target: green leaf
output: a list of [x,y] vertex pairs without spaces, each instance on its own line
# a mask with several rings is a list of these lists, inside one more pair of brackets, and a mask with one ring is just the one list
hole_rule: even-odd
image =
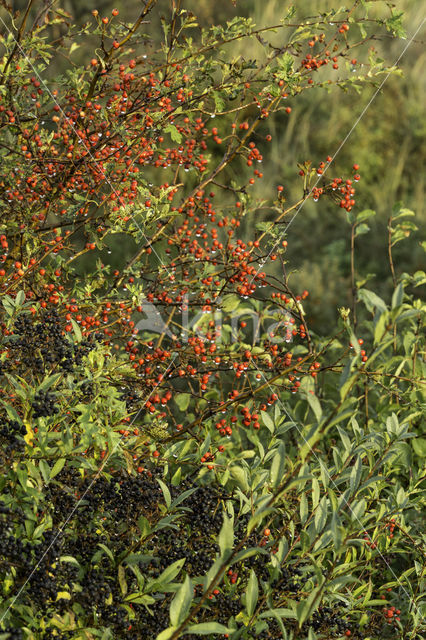
[[354,237],[368,233],[368,232],[370,229],[370,228],[367,224],[363,223],[362,223],[358,225],[357,225],[355,229]]
[[234,541],[234,518],[230,516],[229,518],[225,511],[223,514],[223,523],[218,538],[218,542],[220,549],[221,556],[223,557],[227,556],[233,547]]
[[346,397],[348,393],[358,376],[358,373],[355,373],[347,379],[340,387],[339,391],[341,400],[343,401]]
[[270,416],[265,411],[261,411],[261,415],[263,422],[268,429],[271,433],[274,433],[275,428],[274,423]]
[[127,594],[128,586],[127,588],[127,583],[125,577],[125,570],[123,566],[119,564],[118,569],[118,579],[122,595],[124,596]]
[[44,460],[40,460],[39,463],[39,468],[45,484],[48,484],[50,477],[50,469],[48,463]]
[[309,617],[318,607],[322,598],[317,598],[317,595],[321,588],[324,581],[323,575],[320,580],[318,587],[314,588],[306,600],[299,602],[295,607],[296,615],[298,623],[300,628],[303,624]]
[[71,55],[74,51],[80,47],[80,45],[75,42],[73,42],[70,47],[69,52],[68,50],[68,55]]
[[234,294],[229,294],[224,297],[221,303],[221,308],[224,312],[228,313],[234,311],[240,304],[240,298]]
[[319,503],[320,495],[320,486],[318,481],[317,478],[313,478],[312,481],[312,507],[314,511]]
[[170,605],[170,619],[172,626],[177,627],[185,618],[189,611],[194,594],[191,580],[188,575],[187,575],[184,581],[180,586],[173,599]]
[[138,524],[138,528],[142,536],[142,537],[146,537],[151,531],[151,526],[149,522],[145,516],[141,515],[138,519],[137,524]]
[[246,593],[246,610],[249,617],[253,615],[258,599],[259,592],[258,587],[258,582],[255,571],[251,568],[250,576],[247,584]]
[[370,209],[366,209],[362,211],[356,216],[356,222],[359,223],[363,222],[368,219],[376,215],[375,211]]
[[136,604],[142,604],[147,605],[154,604],[155,600],[152,596],[146,594],[142,595],[137,593],[133,593],[128,595],[125,597],[125,602],[130,602]]
[[47,378],[37,387],[37,391],[45,391],[52,387],[61,377],[62,375],[61,373],[57,373],[52,375]]
[[232,630],[217,622],[205,622],[193,625],[192,625],[184,630],[183,635],[189,634],[191,633],[200,635],[219,634],[223,634],[232,633]]
[[50,479],[54,478],[57,474],[58,475],[63,468],[65,464],[66,460],[65,458],[59,458],[55,463],[52,468],[50,472]]
[[394,309],[398,307],[402,304],[404,292],[404,288],[402,283],[399,283],[395,289],[392,298],[392,309]]
[[376,307],[380,311],[386,312],[387,308],[386,304],[378,295],[371,291],[366,289],[360,289],[358,292],[358,298],[363,301],[368,310],[372,312]]
[[104,550],[107,555],[110,559],[112,561],[114,561],[114,556],[112,552],[107,546],[102,543],[98,543],[98,546],[103,550]]
[[71,322],[76,339],[78,343],[80,343],[82,339],[82,335],[81,330],[77,322],[72,318],[71,317]]
[[322,408],[320,403],[319,400],[316,395],[312,394],[308,391],[306,395],[307,400],[314,414],[316,419],[318,422],[321,420],[322,414]]
[[17,294],[15,300],[15,307],[20,307],[24,304],[25,300],[25,292],[22,290],[20,290]]
[[157,478],[157,482],[158,482],[162,490],[166,504],[167,508],[169,509],[171,505],[171,495],[169,490],[167,486],[161,479]]
[[389,312],[381,313],[375,325],[374,332],[374,344],[378,344],[384,336],[389,320]]
[[6,295],[5,294],[2,298],[2,304],[6,311],[9,316],[13,316],[13,315],[15,311],[15,306],[14,301],[10,296]]
[[216,112],[221,112],[224,110],[225,106],[225,101],[217,91],[213,91],[212,93],[214,101],[215,101],[215,106]]
[[273,487],[277,487],[280,483],[284,475],[286,463],[285,454],[285,444],[282,442],[280,442],[277,453],[274,455],[271,466],[270,473],[270,481]]
[[268,507],[270,508],[265,508],[257,510],[255,513],[250,519],[247,525],[247,533],[250,534],[253,529],[265,518],[269,515],[275,512],[275,507]]
[[179,573],[186,561],[186,558],[182,558],[169,565],[155,580],[160,583],[167,583],[172,581]]
[[350,478],[350,489],[352,494],[355,493],[359,485],[362,473],[362,461],[361,456],[358,456],[356,461],[351,471]]
[[60,556],[59,560],[62,562],[68,562],[80,568],[80,565],[76,558],[73,557],[68,555],[63,555],[65,556]]
[[422,438],[418,437],[420,438],[416,438],[411,441],[414,451],[419,457],[424,458],[426,457],[426,438]]
[[400,208],[396,204],[393,210],[396,214],[397,215],[392,215],[392,221],[396,220],[403,217],[415,217],[415,213],[413,211],[403,207],[404,208]]
[[394,13],[393,9],[391,12],[391,17],[384,21],[386,28],[393,36],[400,38],[406,38],[406,32],[403,26],[404,12],[402,11]]
[[237,481],[239,487],[244,491],[248,491],[249,489],[248,479],[247,475],[247,471],[240,466],[234,465],[230,469],[231,476]]
[[262,553],[266,554],[267,552],[266,551],[262,549],[262,550],[257,547],[253,547],[251,548],[242,550],[235,555],[230,562],[230,564],[234,564],[254,555],[258,555]]
[[281,618],[294,619],[296,618],[296,614],[292,609],[284,608],[275,608],[275,609],[262,612],[259,616],[259,618],[268,618],[277,616]]
[[189,393],[182,393],[175,396],[174,399],[177,405],[181,412],[185,412],[188,407],[190,402],[191,396]]
[[307,498],[305,493],[303,493],[300,500],[300,516],[302,525],[304,525],[308,517],[308,512],[309,514],[308,507],[308,503]]
[[319,504],[315,513],[315,531],[317,535],[323,530],[327,521],[328,513],[328,499],[326,495],[324,495],[321,500]]
[[169,640],[172,636],[178,627],[177,626],[173,626],[167,628],[157,635],[155,640]]
[[185,491],[176,497],[173,501],[170,506],[170,510],[172,510],[181,503],[185,501],[190,495],[196,491],[198,491],[197,490],[196,486],[195,488],[191,488]]
[[164,129],[165,132],[170,134],[171,138],[174,142],[180,143],[182,140],[182,135],[178,130],[175,125],[174,125],[170,123]]
[[19,416],[14,407],[2,401],[1,402],[2,406],[5,408],[8,415],[11,420],[15,421],[20,422],[20,420]]
[[333,511],[331,520],[330,524],[330,528],[333,538],[334,548],[335,553],[340,549],[342,542],[342,537],[340,529],[340,520],[338,515],[336,511]]

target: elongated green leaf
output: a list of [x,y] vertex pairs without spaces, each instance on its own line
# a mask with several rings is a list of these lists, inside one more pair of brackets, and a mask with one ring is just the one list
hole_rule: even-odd
[[[170,506],[170,510],[172,510],[181,503],[185,501],[189,496],[197,490],[197,488],[195,487],[185,491],[178,496],[173,501]],[[180,472],[180,468],[179,466],[179,470]]]
[[308,515],[308,503],[307,498],[305,493],[303,493],[300,500],[300,515],[302,526],[306,522]]
[[121,592],[124,597],[127,593],[128,587],[127,588],[127,583],[125,577],[125,569],[123,565],[119,565],[118,568],[118,578],[121,591]]
[[229,554],[233,547],[234,539],[234,533],[233,518],[228,517],[228,516],[224,511],[223,516],[223,522],[221,530],[218,537],[218,543],[220,548],[221,556],[225,556]]
[[272,419],[269,415],[269,414],[264,411],[261,411],[261,415],[263,422],[268,429],[271,433],[274,433],[275,428],[274,423]]
[[181,558],[173,563],[164,570],[156,579],[149,582],[146,587],[146,591],[149,592],[157,590],[162,586],[172,581],[179,573],[186,561],[186,558]]
[[138,526],[139,530],[141,533],[142,537],[146,537],[150,533],[151,529],[150,523],[149,522],[145,516],[141,515],[138,520]]
[[398,307],[402,304],[404,293],[404,288],[402,283],[399,283],[395,289],[392,298],[392,309],[394,309]]
[[317,535],[322,532],[324,528],[327,521],[328,513],[328,498],[324,495],[321,500],[319,504],[315,513],[315,530]]
[[80,328],[77,322],[72,318],[71,317],[71,322],[76,340],[79,344],[81,342],[82,338],[82,333]]
[[319,502],[320,496],[320,486],[318,481],[317,478],[313,478],[312,481],[312,505],[313,511],[317,506]]
[[258,587],[258,582],[255,571],[251,568],[250,576],[247,584],[246,593],[246,610],[249,617],[253,615],[258,599],[259,592]]
[[58,475],[63,468],[65,464],[66,460],[65,458],[59,458],[55,463],[52,468],[50,472],[50,479],[52,479],[57,475]]
[[175,631],[176,631],[177,627],[173,626],[167,628],[157,635],[155,640],[169,640],[172,636]]
[[163,494],[166,504],[167,508],[169,509],[171,505],[171,495],[169,490],[167,486],[161,479],[157,478],[157,482],[158,482],[162,490]]
[[213,622],[205,622],[193,625],[187,627],[183,633],[183,635],[188,634],[208,635],[211,634],[223,634],[232,633],[232,630],[225,626],[217,622],[211,621]]
[[37,391],[46,391],[50,388],[60,379],[62,374],[61,373],[57,373],[52,375],[47,378],[41,383],[37,389]]
[[355,493],[359,485],[362,473],[362,461],[361,456],[358,456],[352,469],[350,476],[350,489],[352,493]]
[[362,300],[369,311],[373,311],[376,308],[381,311],[386,311],[387,309],[386,303],[376,294],[374,292],[367,289],[360,289],[358,292],[358,296],[360,300]]
[[176,593],[170,605],[170,619],[172,626],[178,626],[184,619],[189,611],[190,606],[194,595],[192,583],[188,575],[187,575],[184,581]]
[[312,395],[309,391],[306,395],[307,400],[318,422],[321,420],[322,414],[322,408],[320,403],[316,395]]
[[98,545],[107,555],[111,560],[112,561],[114,561],[114,556],[112,552],[107,546],[102,543],[98,543]]
[[375,324],[374,333],[374,344],[378,344],[384,335],[389,322],[389,312],[384,312],[380,314],[380,315]]
[[17,294],[15,300],[15,305],[16,307],[20,307],[24,304],[25,300],[25,292],[22,290],[20,290]]
[[270,473],[270,480],[273,487],[277,487],[280,483],[284,475],[286,462],[285,459],[285,445],[281,442],[278,448],[277,452],[274,456],[272,461]]

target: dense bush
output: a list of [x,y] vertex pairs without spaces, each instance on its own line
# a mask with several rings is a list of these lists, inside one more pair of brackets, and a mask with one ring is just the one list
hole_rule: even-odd
[[[160,16],[155,0],[147,0],[135,24],[125,24],[116,10],[107,16],[95,11],[91,23],[76,27],[63,10],[45,5],[37,15],[33,1],[22,15],[5,17],[0,75],[1,224],[0,321],[1,555],[2,598],[0,608],[1,638],[157,638],[161,640],[199,637],[315,639],[421,638],[425,629],[423,524],[426,441],[420,429],[424,404],[424,307],[416,292],[426,279],[424,272],[399,274],[392,248],[415,230],[411,211],[396,203],[385,242],[394,292],[388,301],[366,287],[355,249],[375,211],[356,209],[355,194],[363,170],[355,163],[339,175],[332,158],[302,159],[294,175],[300,196],[292,201],[282,184],[267,202],[251,196],[253,185],[263,177],[261,163],[271,141],[268,124],[274,113],[288,118],[300,94],[335,84],[346,91],[380,81],[389,70],[368,48],[372,39],[398,31],[399,17],[368,18],[368,2],[302,20],[291,9],[273,29],[282,37],[279,48],[247,17],[203,29],[192,13],[173,1],[169,15]],[[287,227],[307,201],[332,203],[351,242],[352,309],[340,307],[338,326],[325,338],[309,328],[303,305],[310,292],[292,290],[289,280]],[[242,41],[249,53],[252,40],[263,45],[263,57],[232,58],[232,48]],[[165,42],[157,51],[150,43],[150,20],[161,20]],[[72,62],[81,41],[97,42],[84,67]],[[63,75],[49,73],[51,57],[62,55],[69,61]]]

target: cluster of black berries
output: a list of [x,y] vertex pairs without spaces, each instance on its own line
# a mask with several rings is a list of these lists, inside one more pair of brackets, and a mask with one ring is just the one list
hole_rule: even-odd
[[28,543],[24,543],[13,535],[5,535],[3,532],[0,538],[0,567],[2,570],[11,565],[19,566],[25,568],[31,567],[32,557],[32,546]]
[[84,577],[81,585],[83,589],[82,594],[83,598],[87,598],[87,601],[95,605],[99,606],[104,604],[106,599],[111,592],[111,588],[104,573],[98,570],[92,568]]
[[93,519],[95,513],[99,513],[103,517],[118,523],[125,523],[129,526],[137,521],[141,514],[151,518],[158,513],[159,505],[165,501],[160,487],[153,475],[141,474],[137,476],[130,476],[124,472],[113,481],[109,481],[104,477],[99,477],[94,481],[88,477],[78,484],[78,492],[82,499],[78,507],[79,520]]
[[276,586],[278,592],[286,591],[290,594],[296,594],[300,592],[308,579],[313,576],[311,572],[303,573],[302,569],[289,565],[282,569],[281,575]]
[[56,482],[55,483],[51,482],[44,490],[44,500],[45,510],[48,511],[54,526],[56,526],[65,520],[67,516],[71,513],[75,507],[77,500],[74,490],[67,488]]
[[92,334],[77,344],[73,344],[67,337],[63,329],[62,320],[55,309],[42,310],[39,320],[29,314],[19,314],[12,328],[12,335],[2,337],[10,355],[8,359],[2,363],[2,370],[7,371],[12,369],[27,378],[29,371],[38,374],[45,375],[53,369],[64,372],[70,372],[82,362],[82,358],[93,349],[97,341],[103,340],[102,334]]
[[199,531],[203,533],[217,534],[220,530],[223,522],[222,508],[222,498],[224,497],[220,490],[211,486],[201,486],[184,501],[183,505],[191,510],[186,514],[185,519],[190,526],[192,531],[196,532]]
[[90,401],[94,396],[94,391],[95,391],[93,383],[89,381],[85,380],[80,385],[80,391],[82,396],[82,400]]
[[131,411],[135,409],[141,405],[141,401],[142,395],[136,390],[127,389],[122,392],[119,398],[121,401],[125,401],[127,411]]
[[[128,594],[139,590],[137,576],[127,565],[125,559],[137,540],[138,519],[142,514],[153,526],[164,516],[164,495],[156,478],[161,470],[153,469],[131,476],[124,470],[110,470],[110,474],[83,478],[79,470],[68,463],[44,490],[44,499],[40,506],[43,519],[52,518],[53,530],[44,532],[42,541],[26,546],[5,530],[0,546],[9,560],[3,567],[5,574],[14,565],[16,573],[15,584],[16,591],[24,584],[33,567],[37,566],[20,597],[31,601],[41,616],[52,610],[60,616],[78,606],[87,625],[102,629],[109,628],[117,640],[126,639],[154,638],[169,625],[169,609],[172,593],[154,591],[155,602],[147,607],[133,603],[134,618],[124,606],[122,587],[116,569],[101,545],[106,546],[123,567]],[[167,485],[173,500],[188,489],[196,489],[179,504],[181,515],[174,522],[174,528],[165,528],[148,537],[137,550],[140,555],[139,570],[148,580],[156,577],[176,560],[185,559],[183,569],[192,579],[205,575],[218,555],[217,536],[221,528],[224,500],[235,500],[235,513],[239,507],[235,498],[225,493],[222,487],[193,485],[189,479],[178,486]],[[260,580],[270,580],[270,543],[265,550],[259,547],[259,554],[243,560],[238,570],[241,578],[230,593],[222,588],[204,604],[197,617],[198,622],[215,619],[227,626],[230,618],[236,618],[242,609],[241,597],[246,587],[246,578],[253,567]],[[274,584],[276,592],[296,595],[308,577],[307,569],[289,567],[284,569]],[[255,637],[276,640],[281,637],[280,629],[268,619],[268,630],[253,632]],[[235,528],[236,542],[246,533],[248,515],[237,519]],[[257,547],[261,536],[252,532],[246,546]],[[77,562],[61,561],[60,556],[74,557]],[[44,638],[54,637],[54,633],[46,630]],[[57,598],[62,591],[71,597]],[[334,628],[338,630],[337,621],[333,620]],[[194,597],[197,603],[200,593]]]
[[25,447],[25,442],[23,438],[26,434],[26,427],[17,421],[0,418],[0,431],[1,453],[8,459],[12,458],[14,452],[22,452]]
[[185,527],[177,530],[166,530],[162,531],[157,535],[151,538],[152,547],[150,551],[153,557],[150,563],[146,569],[150,576],[155,578],[170,565],[174,562],[181,559],[185,559],[184,569],[192,577],[204,575],[211,567],[219,550],[219,546],[209,538],[188,539],[188,533]]
[[236,617],[241,610],[242,607],[238,597],[235,597],[235,595],[230,595],[226,593],[220,592],[214,599],[212,607],[216,614],[218,622],[222,624],[227,625],[228,621],[231,617]]
[[326,607],[321,607],[316,611],[313,614],[306,626],[311,628],[315,631],[327,631],[327,633],[332,633],[339,637],[346,633],[345,632],[349,630],[349,625],[342,617],[342,612],[338,609],[325,606]]
[[21,629],[6,627],[0,629],[0,633],[3,634],[10,634],[7,636],[7,640],[23,640],[24,636],[23,633],[24,633]]
[[33,418],[53,416],[59,412],[59,408],[55,404],[55,395],[51,393],[47,392],[40,391],[36,393],[32,402]]

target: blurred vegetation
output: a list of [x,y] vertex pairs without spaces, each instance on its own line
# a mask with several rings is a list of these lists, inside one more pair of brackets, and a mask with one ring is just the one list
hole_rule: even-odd
[[[397,64],[402,73],[387,79],[342,147],[329,171],[329,177],[343,174],[355,163],[360,165],[361,180],[357,186],[356,211],[368,208],[376,211],[369,233],[357,239],[357,275],[375,274],[371,284],[380,296],[387,297],[393,288],[387,257],[387,225],[392,206],[397,201],[416,212],[416,225],[425,228],[424,187],[424,145],[426,122],[424,115],[426,50],[423,45],[426,32],[420,30]],[[290,118],[282,113],[270,118],[256,141],[263,153],[263,180],[256,182],[255,195],[260,199],[274,196],[277,184],[283,184],[288,202],[300,198],[302,185],[297,178],[297,163],[312,160],[314,166],[328,155],[334,156],[340,144],[330,146],[330,139],[343,141],[376,92],[372,85],[368,91],[346,93],[334,86],[327,96],[312,89],[289,101],[292,111]],[[311,199],[292,221],[287,235],[289,262],[296,268],[291,280],[295,290],[309,289],[310,295],[305,306],[311,326],[317,333],[326,333],[335,321],[338,306],[350,305],[350,232],[346,212],[339,211],[324,199],[316,205]],[[184,6],[193,11],[203,26],[222,23],[237,15],[251,16],[257,26],[276,25],[293,4],[285,0],[251,0],[237,1],[185,0]],[[389,2],[389,15],[404,12],[403,25],[406,37],[378,39],[376,47],[388,65],[396,62],[421,22],[418,0],[400,0],[396,6]],[[92,20],[91,10],[97,9],[104,16],[114,7],[120,9],[120,19],[131,22],[138,14],[143,3],[103,0],[101,7],[95,0],[61,0],[58,6],[71,14],[74,22],[80,25]],[[418,241],[396,245],[395,259],[402,271],[415,271],[422,268],[421,234],[417,232]],[[160,16],[168,13],[172,0],[160,0],[147,27],[154,50],[162,41]],[[333,4],[326,0],[300,0],[294,4],[296,11],[295,20],[331,9]],[[258,53],[235,45],[229,55],[255,59]],[[77,65],[91,56],[87,40],[74,55]],[[52,65],[52,73],[61,72],[62,62],[58,55]],[[26,2],[20,0],[12,3],[14,10],[24,10]],[[247,233],[252,235],[254,222],[253,218],[246,222]],[[267,132],[273,136],[270,143],[262,142]],[[34,11],[40,11],[44,3],[36,1]],[[371,2],[371,16],[375,10],[375,3]],[[124,257],[122,249],[114,255]]]

